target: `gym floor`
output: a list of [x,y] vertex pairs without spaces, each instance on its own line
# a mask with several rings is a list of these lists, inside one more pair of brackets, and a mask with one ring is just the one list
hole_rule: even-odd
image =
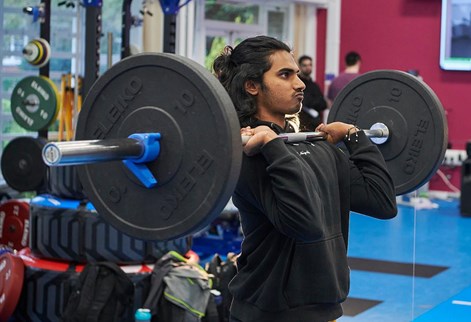
[[[444,200],[432,199],[428,209],[420,209],[400,204],[397,217],[391,220],[383,221],[353,213],[351,217],[349,252],[349,262],[351,269],[351,287],[349,299],[344,303],[344,316],[337,322],[367,322],[371,321],[392,322],[428,322],[471,321],[471,218],[461,216],[459,210],[459,200],[455,199]],[[221,241],[221,247],[216,251],[222,255],[227,251],[237,251],[234,246],[231,250]],[[203,249],[209,245],[195,238],[195,250]],[[213,246],[219,244],[212,241]]]
[[351,287],[350,296],[345,305],[345,315],[338,322],[376,321],[389,322],[415,321],[426,322],[471,321],[471,218],[461,216],[459,210],[459,200],[432,200],[434,209],[415,209],[409,206],[400,205],[398,216],[391,221],[381,221],[352,213],[349,252],[351,270]]

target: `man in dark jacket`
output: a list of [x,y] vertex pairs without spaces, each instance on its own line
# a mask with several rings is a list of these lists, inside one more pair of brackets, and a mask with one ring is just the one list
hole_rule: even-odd
[[312,80],[311,76],[312,70],[312,58],[306,55],[302,55],[298,60],[299,67],[300,71],[299,76],[306,86],[304,90],[304,98],[302,104],[302,108],[299,114],[300,122],[300,131],[314,131],[322,121],[322,113],[327,107],[327,103],[321,90],[318,84]]
[[[383,219],[393,218],[397,212],[394,186],[384,160],[378,149],[362,131],[352,125],[339,122],[319,126],[317,130],[325,132],[327,140],[311,142],[287,143],[278,138],[277,133],[294,131],[285,116],[298,113],[301,108],[305,86],[298,76],[298,68],[290,49],[287,45],[271,37],[260,36],[244,40],[236,48],[228,47],[213,63],[221,82],[229,93],[236,107],[241,125],[241,134],[251,136],[245,145],[241,173],[233,198],[234,205],[239,209],[244,237],[241,253],[237,261],[238,273],[231,282],[229,288],[234,298],[231,308],[231,321],[282,322],[300,322],[331,321],[343,315],[341,304],[349,293],[349,270],[347,259],[349,212],[354,211]],[[334,145],[343,140],[349,152],[349,157]]]

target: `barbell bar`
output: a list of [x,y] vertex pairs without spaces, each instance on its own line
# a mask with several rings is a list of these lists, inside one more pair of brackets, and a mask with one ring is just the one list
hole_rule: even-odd
[[[235,188],[241,167],[243,140],[236,110],[228,94],[216,78],[196,62],[178,55],[163,53],[143,53],[125,58],[111,67],[95,82],[85,100],[78,118],[75,142],[51,143],[43,149],[43,159],[56,160],[54,165],[80,164],[77,168],[85,193],[100,215],[122,232],[138,238],[157,240],[173,239],[196,232],[212,222],[223,211]],[[424,82],[404,72],[387,70],[367,72],[357,77],[340,92],[329,112],[328,123],[338,121],[359,126],[376,143],[385,160],[394,182],[397,195],[415,190],[428,181],[441,164],[446,150],[448,132],[444,110],[435,94]],[[279,134],[287,142],[326,139],[318,132]],[[153,136],[154,148],[149,156],[135,135]],[[137,179],[134,170],[134,162],[156,181]],[[63,156],[54,158],[52,151]]]
[[[122,160],[140,160],[149,150],[154,148],[152,144],[147,144],[144,138],[128,138],[101,140],[89,140],[75,141],[53,142],[48,143],[43,149],[42,157],[45,164],[49,166],[64,166],[90,164],[100,162]],[[322,140],[326,139],[325,133],[318,131],[314,132],[282,133],[277,136],[287,143]],[[389,129],[382,123],[376,123],[369,129],[363,130],[366,136],[370,138],[377,144],[381,144],[387,141],[389,133]],[[241,138],[242,144],[246,144],[250,137],[242,135]],[[155,160],[146,158],[143,162],[149,162]]]

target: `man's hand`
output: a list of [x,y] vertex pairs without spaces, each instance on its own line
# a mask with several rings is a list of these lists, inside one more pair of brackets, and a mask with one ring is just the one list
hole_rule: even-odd
[[261,148],[267,143],[272,140],[278,137],[276,133],[271,129],[267,126],[259,126],[255,128],[247,127],[241,129],[241,135],[249,137],[248,141],[243,145],[243,150],[248,156],[252,156],[259,153]]
[[331,143],[336,144],[344,139],[348,133],[351,128],[353,132],[349,134],[354,134],[356,130],[354,125],[341,122],[334,122],[327,124],[321,123],[315,130],[326,133],[326,140]]

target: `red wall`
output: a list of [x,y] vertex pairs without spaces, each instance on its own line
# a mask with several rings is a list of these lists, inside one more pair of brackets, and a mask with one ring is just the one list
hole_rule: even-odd
[[[471,72],[445,71],[440,69],[439,62],[440,28],[441,0],[342,0],[341,11],[340,67],[344,69],[343,56],[350,50],[357,50],[362,57],[362,72],[378,69],[395,69],[402,70],[417,69],[427,84],[435,91],[446,111],[449,130],[449,141],[453,149],[464,149],[467,141],[471,139]],[[450,170],[442,167],[444,172],[450,175],[452,183],[459,187],[460,182],[459,168]],[[431,181],[431,189],[447,190],[436,175]]]

